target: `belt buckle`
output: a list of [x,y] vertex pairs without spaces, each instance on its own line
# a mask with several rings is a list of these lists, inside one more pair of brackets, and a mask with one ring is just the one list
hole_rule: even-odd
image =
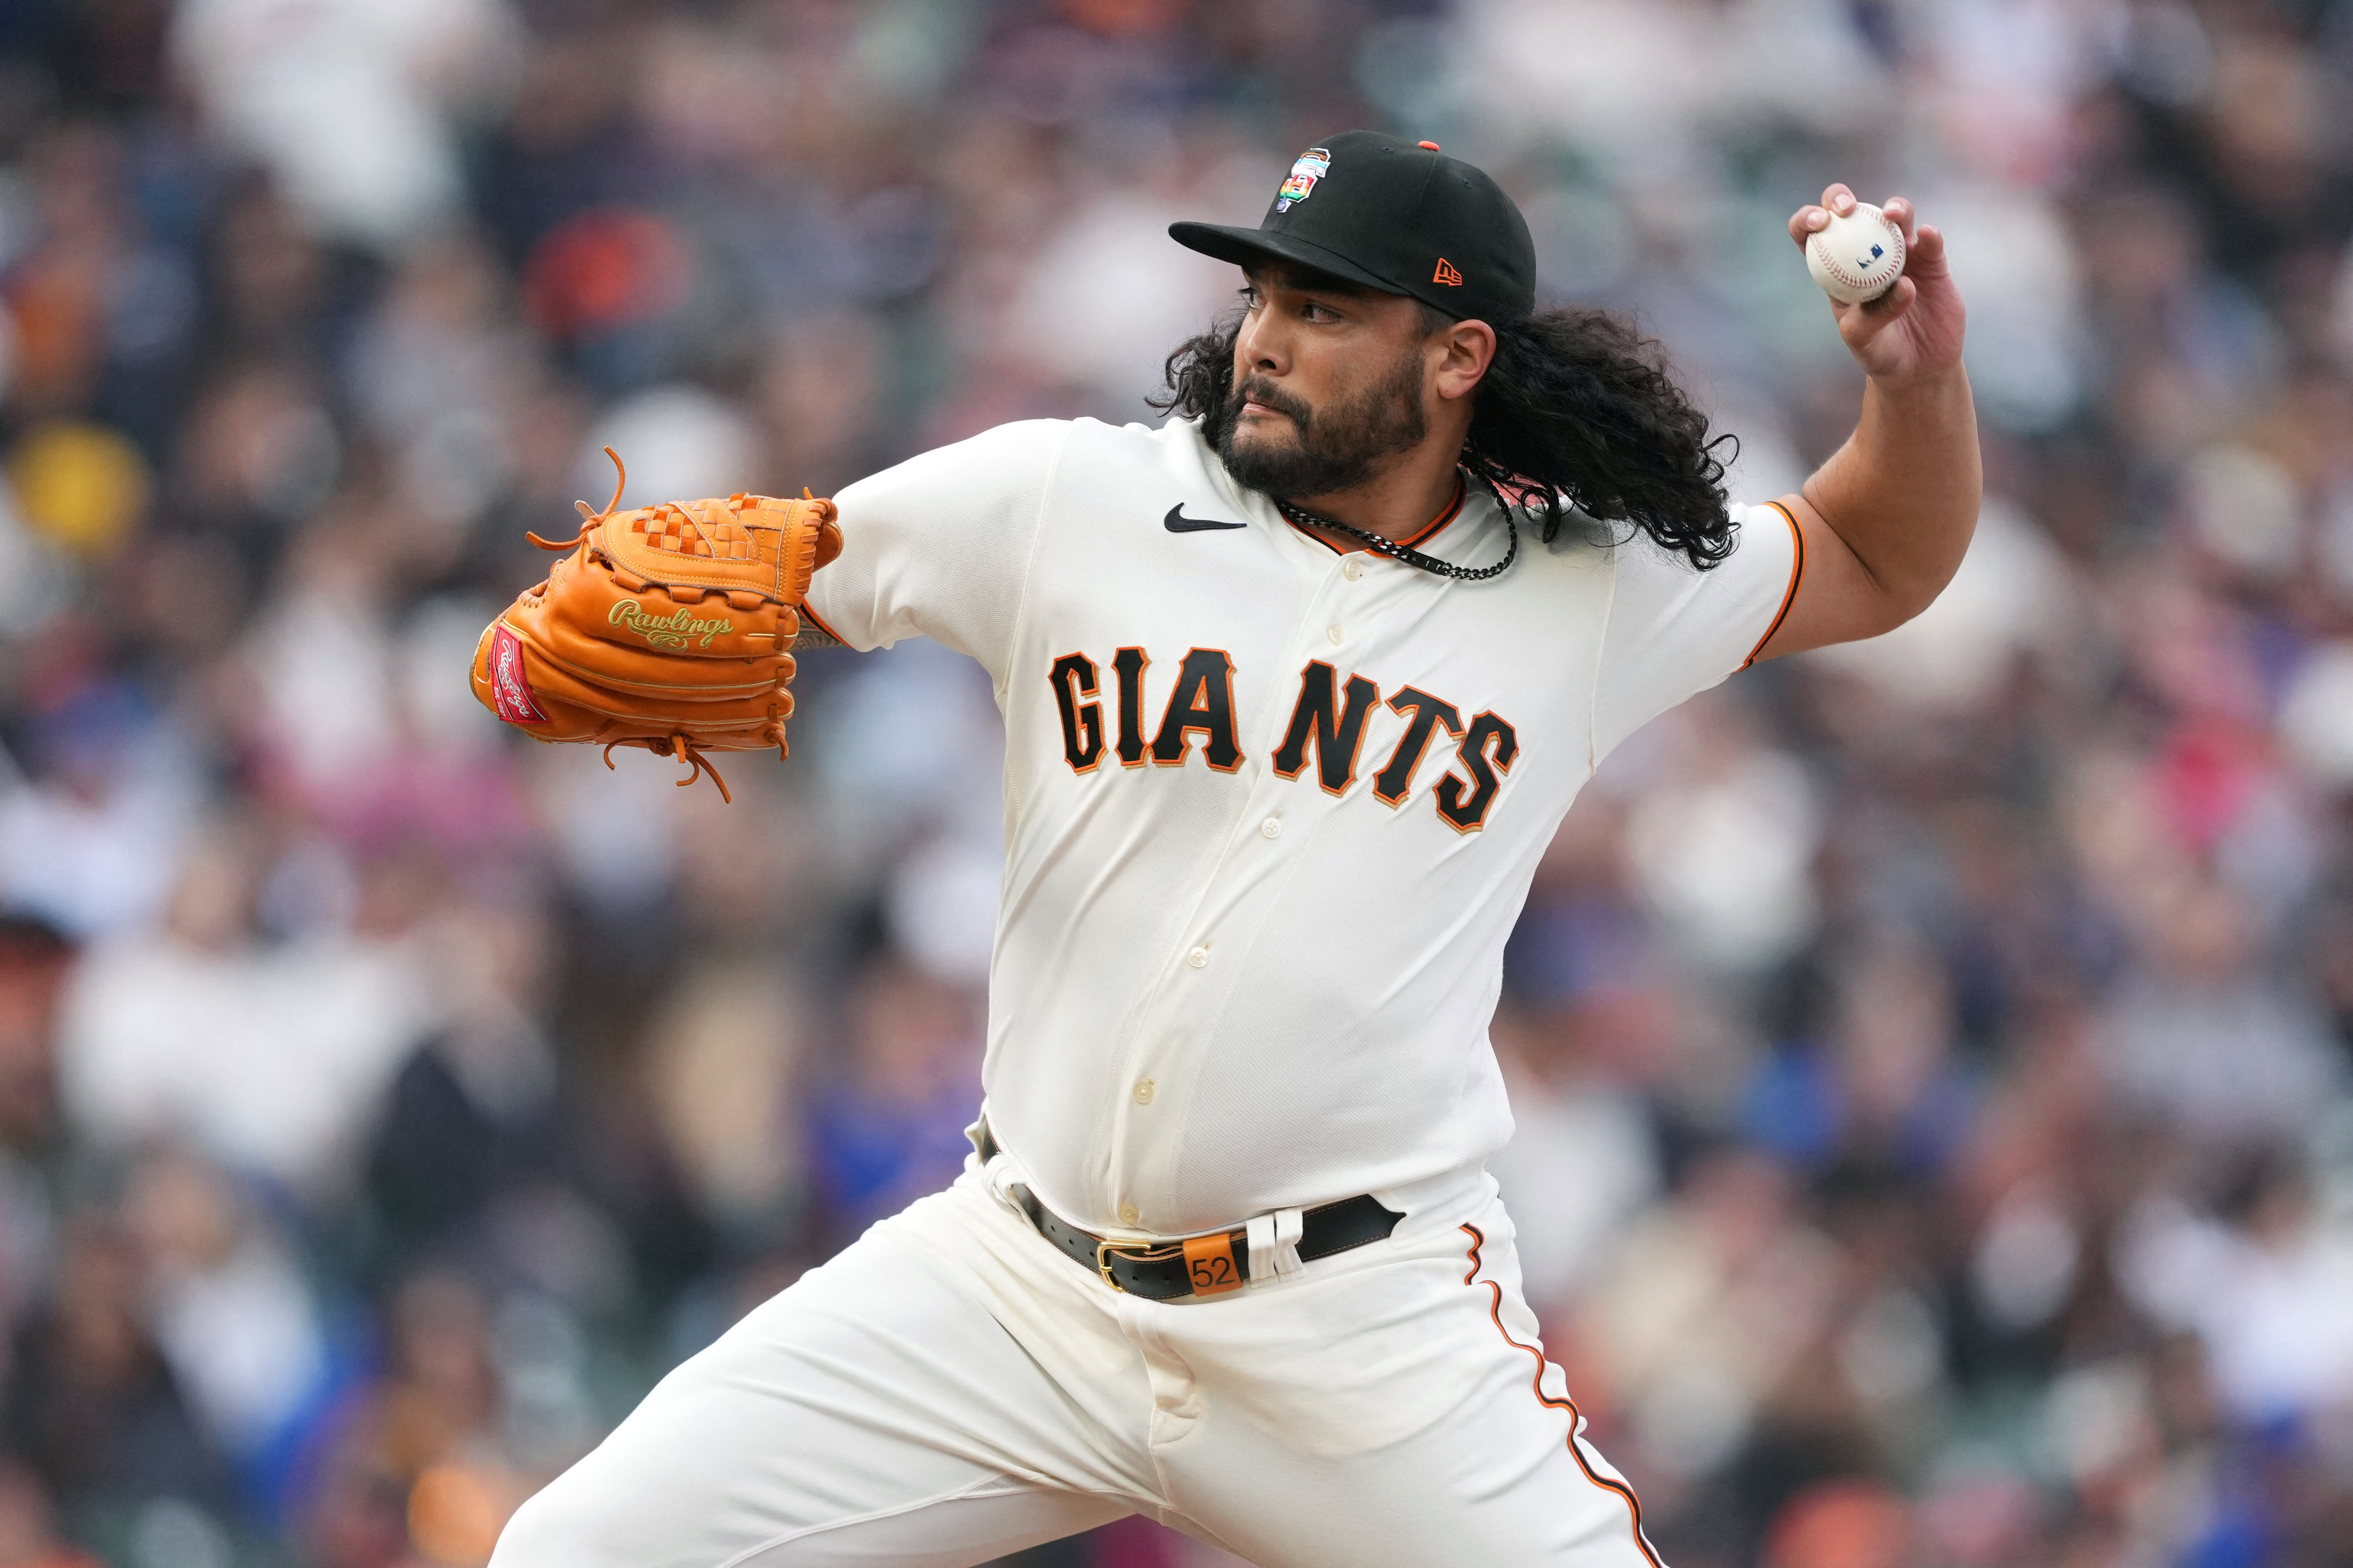
[[1096,1267],[1103,1280],[1115,1289],[1127,1294],[1126,1288],[1118,1281],[1111,1270],[1110,1262],[1113,1257],[1138,1263],[1162,1262],[1183,1256],[1183,1244],[1155,1246],[1149,1244],[1122,1243],[1108,1239],[1099,1239],[1096,1247]]

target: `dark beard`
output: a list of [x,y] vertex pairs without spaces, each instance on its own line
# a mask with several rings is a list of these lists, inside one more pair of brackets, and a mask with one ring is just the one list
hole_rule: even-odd
[[[1419,349],[1404,353],[1382,380],[1315,413],[1261,377],[1250,376],[1236,384],[1203,431],[1236,483],[1278,499],[1317,497],[1355,489],[1373,479],[1381,462],[1420,443],[1428,432],[1421,399],[1423,369]],[[1235,440],[1242,404],[1252,399],[1291,418],[1295,434],[1290,441],[1260,439],[1244,447]]]

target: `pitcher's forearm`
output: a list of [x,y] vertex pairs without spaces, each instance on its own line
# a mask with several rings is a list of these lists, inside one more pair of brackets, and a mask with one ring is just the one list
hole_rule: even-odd
[[1982,467],[1973,401],[1965,370],[1957,364],[1889,385],[1874,378],[1867,385],[1861,419],[1853,435],[1804,485],[1801,494],[1848,546],[1889,599],[1907,616],[1924,608],[1951,578],[1968,545],[1982,495]]

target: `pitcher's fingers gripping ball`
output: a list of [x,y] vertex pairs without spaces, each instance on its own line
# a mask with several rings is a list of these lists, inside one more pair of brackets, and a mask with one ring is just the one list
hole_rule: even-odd
[[481,635],[471,668],[474,695],[501,719],[542,741],[604,743],[608,767],[613,746],[637,746],[692,765],[681,787],[708,772],[724,798],[729,792],[704,752],[776,748],[783,756],[798,615],[814,573],[839,554],[842,541],[829,500],[787,500],[743,494],[617,511],[627,473],[609,447],[619,478],[606,510],[594,513],[581,501],[584,524],[574,542],[532,542],[564,553],[544,581],[525,591]]
[[1861,303],[1877,300],[1892,289],[1905,270],[1906,242],[1901,226],[1877,205],[1857,202],[1844,214],[1829,209],[1824,226],[1812,233],[1804,248],[1812,279],[1833,300],[1846,303]]

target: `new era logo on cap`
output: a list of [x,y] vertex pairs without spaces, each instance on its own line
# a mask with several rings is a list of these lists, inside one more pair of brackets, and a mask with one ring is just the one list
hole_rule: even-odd
[[1463,282],[1462,274],[1445,258],[1441,257],[1438,261],[1432,282],[1452,287],[1460,287]]

